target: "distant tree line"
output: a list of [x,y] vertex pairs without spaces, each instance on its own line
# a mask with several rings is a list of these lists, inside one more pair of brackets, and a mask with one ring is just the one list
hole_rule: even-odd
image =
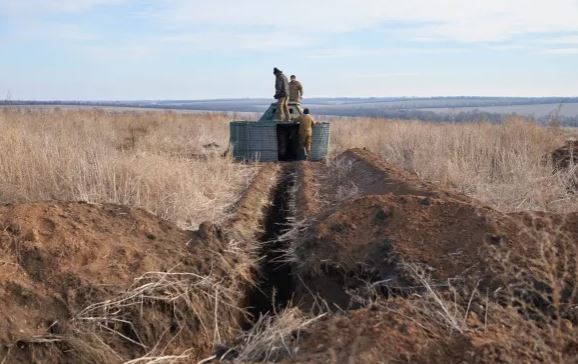
[[413,109],[394,109],[390,110],[365,108],[349,109],[351,110],[344,109],[337,111],[332,111],[331,109],[323,110],[323,108],[318,108],[317,112],[326,115],[360,117],[371,117],[391,119],[411,120],[415,120],[435,122],[453,122],[458,123],[483,121],[497,123],[502,122],[510,117],[517,116],[534,120],[541,123],[555,122],[564,126],[578,126],[578,116],[571,116],[551,115],[535,118],[520,114],[514,113],[492,113],[478,110],[478,109],[453,113],[449,113],[419,110]]
[[[451,113],[407,108],[385,108],[381,105],[373,107],[365,105],[357,107],[352,104],[342,104],[338,105],[316,105],[315,114],[334,116],[365,117],[374,117],[390,119],[413,120],[436,122],[454,122],[458,123],[483,121],[499,123],[512,116],[518,116],[526,118],[531,118],[526,115],[514,113],[494,113],[482,111],[478,109]],[[79,101],[34,101],[0,100],[0,105],[25,106],[29,105],[62,106],[126,107],[137,108],[195,110],[232,112],[258,112],[263,110],[247,105],[236,105],[232,103],[227,105],[221,105],[221,109],[215,110],[215,106],[208,102],[203,103],[187,104],[184,100],[182,104],[172,105],[165,102],[141,101],[132,101],[128,102],[118,101],[93,102]],[[560,116],[559,109],[549,115],[534,119],[538,122],[545,123],[554,122],[560,125],[578,127],[578,116]],[[500,105],[514,105],[513,101],[517,101],[516,105],[525,105],[529,103],[519,103],[521,98],[487,98],[489,102],[500,102]],[[566,98],[539,98],[527,100],[534,100],[533,104],[554,103],[556,99],[562,103],[577,100]],[[437,107],[442,108],[452,107],[447,105]],[[458,98],[467,101],[468,97]],[[510,103],[505,102],[510,99]]]

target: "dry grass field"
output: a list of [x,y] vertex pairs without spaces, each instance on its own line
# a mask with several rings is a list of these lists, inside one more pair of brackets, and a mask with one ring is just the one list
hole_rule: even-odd
[[[194,227],[201,221],[219,219],[228,205],[236,197],[252,176],[252,168],[221,157],[228,143],[228,119],[224,114],[182,113],[167,111],[108,111],[100,109],[24,109],[0,109],[0,202],[6,203],[43,200],[109,202],[144,208],[186,227]],[[396,121],[376,119],[338,119],[332,120],[332,151],[336,154],[352,147],[363,147],[382,155],[386,160],[414,172],[421,178],[467,194],[503,211],[541,210],[548,211],[568,211],[577,209],[576,199],[567,191],[572,182],[572,173],[553,175],[551,165],[544,163],[543,157],[578,133],[558,128],[548,128],[520,119],[512,119],[503,124],[478,123],[454,124]]]
[[249,181],[253,172],[251,167],[240,165],[220,156],[228,141],[228,120],[222,114],[186,114],[171,112],[130,112],[83,109],[23,109],[0,109],[0,203],[13,203],[50,200],[67,201],[107,202],[143,208],[187,228],[195,228],[200,222],[208,220],[219,221],[227,208]]
[[[228,117],[223,114],[184,113],[137,110],[0,108],[0,260],[0,298],[6,304],[0,317],[0,362],[93,363],[109,362],[151,364],[203,362],[204,357],[238,363],[278,361],[305,363],[330,362],[472,362],[563,362],[578,352],[576,337],[578,290],[577,209],[575,166],[558,170],[547,156],[577,134],[573,130],[542,126],[516,117],[504,123],[441,124],[373,119],[338,119],[332,120],[332,157],[325,163],[271,164],[266,166],[234,162],[228,154]],[[309,311],[289,298],[279,307],[282,294],[311,299],[309,285],[292,282],[292,291],[278,292],[275,269],[292,265],[290,272],[318,290]],[[256,312],[248,306],[266,289],[272,293]],[[342,194],[340,188],[355,185],[355,194]],[[340,314],[333,315],[332,301],[340,303]],[[273,308],[271,315],[260,316],[266,307]]]
[[480,123],[466,123],[458,124],[397,121],[388,121],[376,119],[333,120],[332,130],[334,151],[341,151],[354,147],[364,147],[381,155],[387,160],[415,173],[422,179],[453,189],[480,200],[503,211],[541,210],[546,211],[572,211],[578,208],[576,197],[568,189],[572,184],[574,172],[552,174],[552,165],[544,157],[563,144],[566,140],[577,136],[576,130],[545,127],[520,118],[513,118],[502,124]]

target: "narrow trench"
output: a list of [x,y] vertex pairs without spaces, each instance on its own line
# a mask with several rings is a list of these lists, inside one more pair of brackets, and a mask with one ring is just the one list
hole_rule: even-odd
[[294,285],[292,279],[292,269],[290,264],[281,262],[282,255],[289,243],[278,239],[286,228],[291,214],[289,203],[294,180],[293,176],[295,167],[293,163],[287,163],[282,166],[281,176],[272,193],[272,203],[266,212],[264,222],[264,232],[260,240],[261,248],[259,255],[262,259],[259,269],[259,283],[249,294],[248,301],[249,311],[253,318],[257,319],[260,315],[277,312],[287,306],[294,293]]

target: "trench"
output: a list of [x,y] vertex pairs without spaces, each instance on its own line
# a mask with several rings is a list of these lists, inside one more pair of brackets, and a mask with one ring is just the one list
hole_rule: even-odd
[[249,312],[254,319],[258,319],[262,315],[269,313],[277,313],[288,305],[293,296],[295,288],[292,277],[292,269],[290,264],[283,261],[283,256],[290,242],[279,239],[280,235],[287,229],[292,213],[290,206],[291,194],[295,183],[294,179],[295,163],[286,163],[282,167],[278,181],[272,192],[272,202],[267,208],[263,224],[263,233],[260,239],[259,255],[261,259],[259,267],[259,284],[249,292],[248,299]]

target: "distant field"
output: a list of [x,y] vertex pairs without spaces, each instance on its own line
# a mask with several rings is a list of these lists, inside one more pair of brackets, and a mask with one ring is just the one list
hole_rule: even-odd
[[[544,121],[548,119],[549,115],[561,105],[559,116],[566,122],[573,125],[578,123],[578,98],[522,98],[500,97],[468,97],[393,98],[305,98],[302,104],[310,108],[315,115],[348,116],[359,116],[382,117],[393,119],[416,119],[438,121],[450,120],[455,121],[467,121],[483,119],[498,121],[502,119],[504,115],[515,113],[519,115],[531,117]],[[41,102],[33,101],[24,101],[10,102],[14,105],[86,106],[103,106],[115,108],[137,108],[228,112],[235,113],[240,112],[263,113],[275,99],[221,99],[219,100],[159,100],[117,101],[45,101]]]
[[[514,113],[522,115],[532,116],[538,118],[547,116],[556,110],[560,104],[539,104],[535,105],[523,105],[501,106],[479,107],[467,107],[445,108],[425,108],[419,110],[453,114],[451,113],[470,112],[476,110],[483,112],[504,114],[510,114]],[[561,116],[573,117],[578,115],[578,103],[569,103],[567,104],[562,104],[560,111]]]

